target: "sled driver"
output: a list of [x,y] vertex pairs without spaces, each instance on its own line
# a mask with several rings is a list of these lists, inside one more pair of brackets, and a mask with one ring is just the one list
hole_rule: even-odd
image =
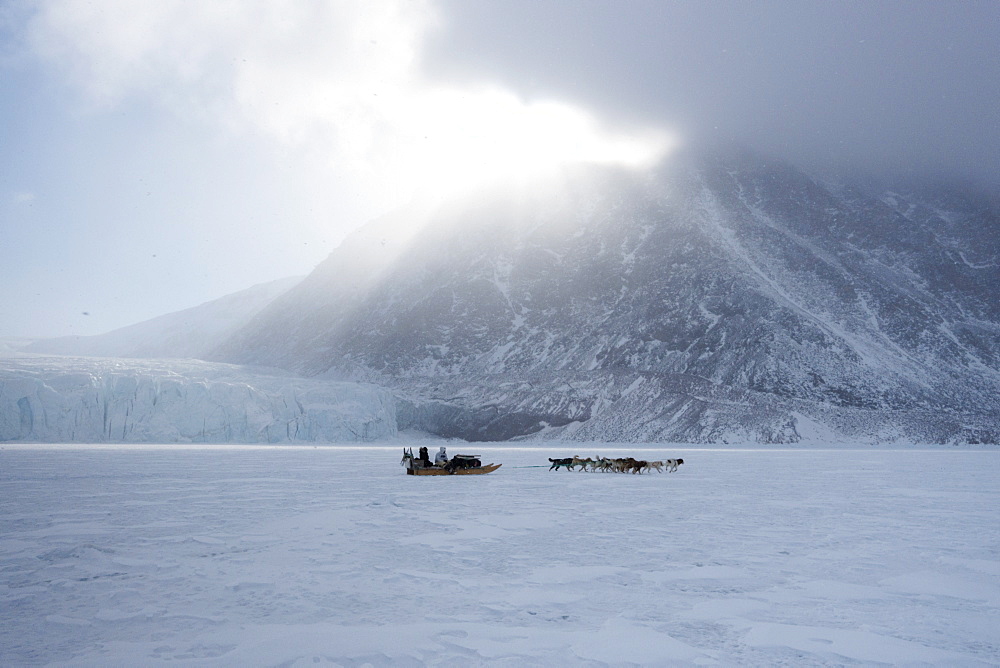
[[434,461],[435,465],[443,465],[448,462],[448,458],[445,447],[441,446],[438,452],[436,453]]

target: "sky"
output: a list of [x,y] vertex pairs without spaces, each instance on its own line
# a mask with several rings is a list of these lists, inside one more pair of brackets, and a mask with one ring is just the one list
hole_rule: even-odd
[[199,304],[259,283],[310,272],[346,235],[369,220],[418,199],[447,198],[492,178],[531,175],[576,159],[641,167],[665,158],[679,145],[706,140],[736,140],[809,169],[859,171],[898,176],[948,175],[1000,190],[1000,3],[993,0],[921,0],[868,2],[604,0],[244,0],[131,2],[127,0],[6,0],[0,14],[0,338],[97,334]]

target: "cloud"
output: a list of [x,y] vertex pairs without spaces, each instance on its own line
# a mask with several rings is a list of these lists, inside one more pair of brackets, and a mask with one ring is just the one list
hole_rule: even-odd
[[1000,187],[1000,41],[995,37],[1000,20],[1000,2],[941,2],[937,0],[883,0],[879,2],[803,2],[799,0],[755,0],[751,2],[706,2],[702,0],[503,0],[439,0],[449,19],[448,29],[433,41],[427,57],[428,68],[453,77],[491,77],[529,95],[537,91],[569,96],[601,116],[682,128],[686,142],[733,140],[815,170],[903,177],[967,176]]
[[350,182],[355,193],[371,201],[401,203],[416,193],[439,189],[445,195],[485,179],[546,169],[568,160],[641,164],[653,161],[671,144],[670,134],[656,129],[608,129],[595,115],[582,108],[554,100],[529,102],[498,86],[472,83],[447,85],[431,80],[421,68],[426,39],[443,23],[435,5],[425,0],[343,0],[333,3],[277,1],[188,2],[183,0],[137,3],[126,0],[49,0],[42,2],[31,24],[30,41],[36,53],[61,69],[97,109],[110,108],[138,99],[160,105],[183,118],[217,125],[228,132],[261,134],[283,147],[321,157],[327,168]]

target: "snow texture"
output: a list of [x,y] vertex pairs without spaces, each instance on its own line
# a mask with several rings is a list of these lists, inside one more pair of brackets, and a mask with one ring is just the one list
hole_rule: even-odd
[[398,432],[394,397],[386,391],[371,385],[303,379],[240,367],[187,360],[130,360],[85,358],[21,356],[0,360],[0,441],[51,442],[178,442],[213,443],[362,442],[391,438]]
[[[987,666],[1000,664],[1000,543],[1000,453],[993,449],[695,449],[664,445],[655,450],[591,445],[570,451],[564,443],[533,447],[478,447],[474,453],[505,465],[490,476],[408,477],[398,465],[399,447],[75,446],[4,445],[0,458],[0,665],[347,666],[491,665],[512,666],[743,665],[920,665]],[[674,474],[603,474],[546,470],[549,456],[626,454],[652,458],[683,457],[686,463]]]

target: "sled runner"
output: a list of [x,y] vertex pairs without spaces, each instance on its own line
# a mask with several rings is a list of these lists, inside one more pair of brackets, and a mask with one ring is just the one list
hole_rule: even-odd
[[401,465],[406,466],[406,475],[480,475],[492,472],[499,468],[502,464],[490,464],[483,466],[478,456],[472,455],[456,455],[444,465],[433,465],[415,457],[411,447],[408,451],[404,447]]

